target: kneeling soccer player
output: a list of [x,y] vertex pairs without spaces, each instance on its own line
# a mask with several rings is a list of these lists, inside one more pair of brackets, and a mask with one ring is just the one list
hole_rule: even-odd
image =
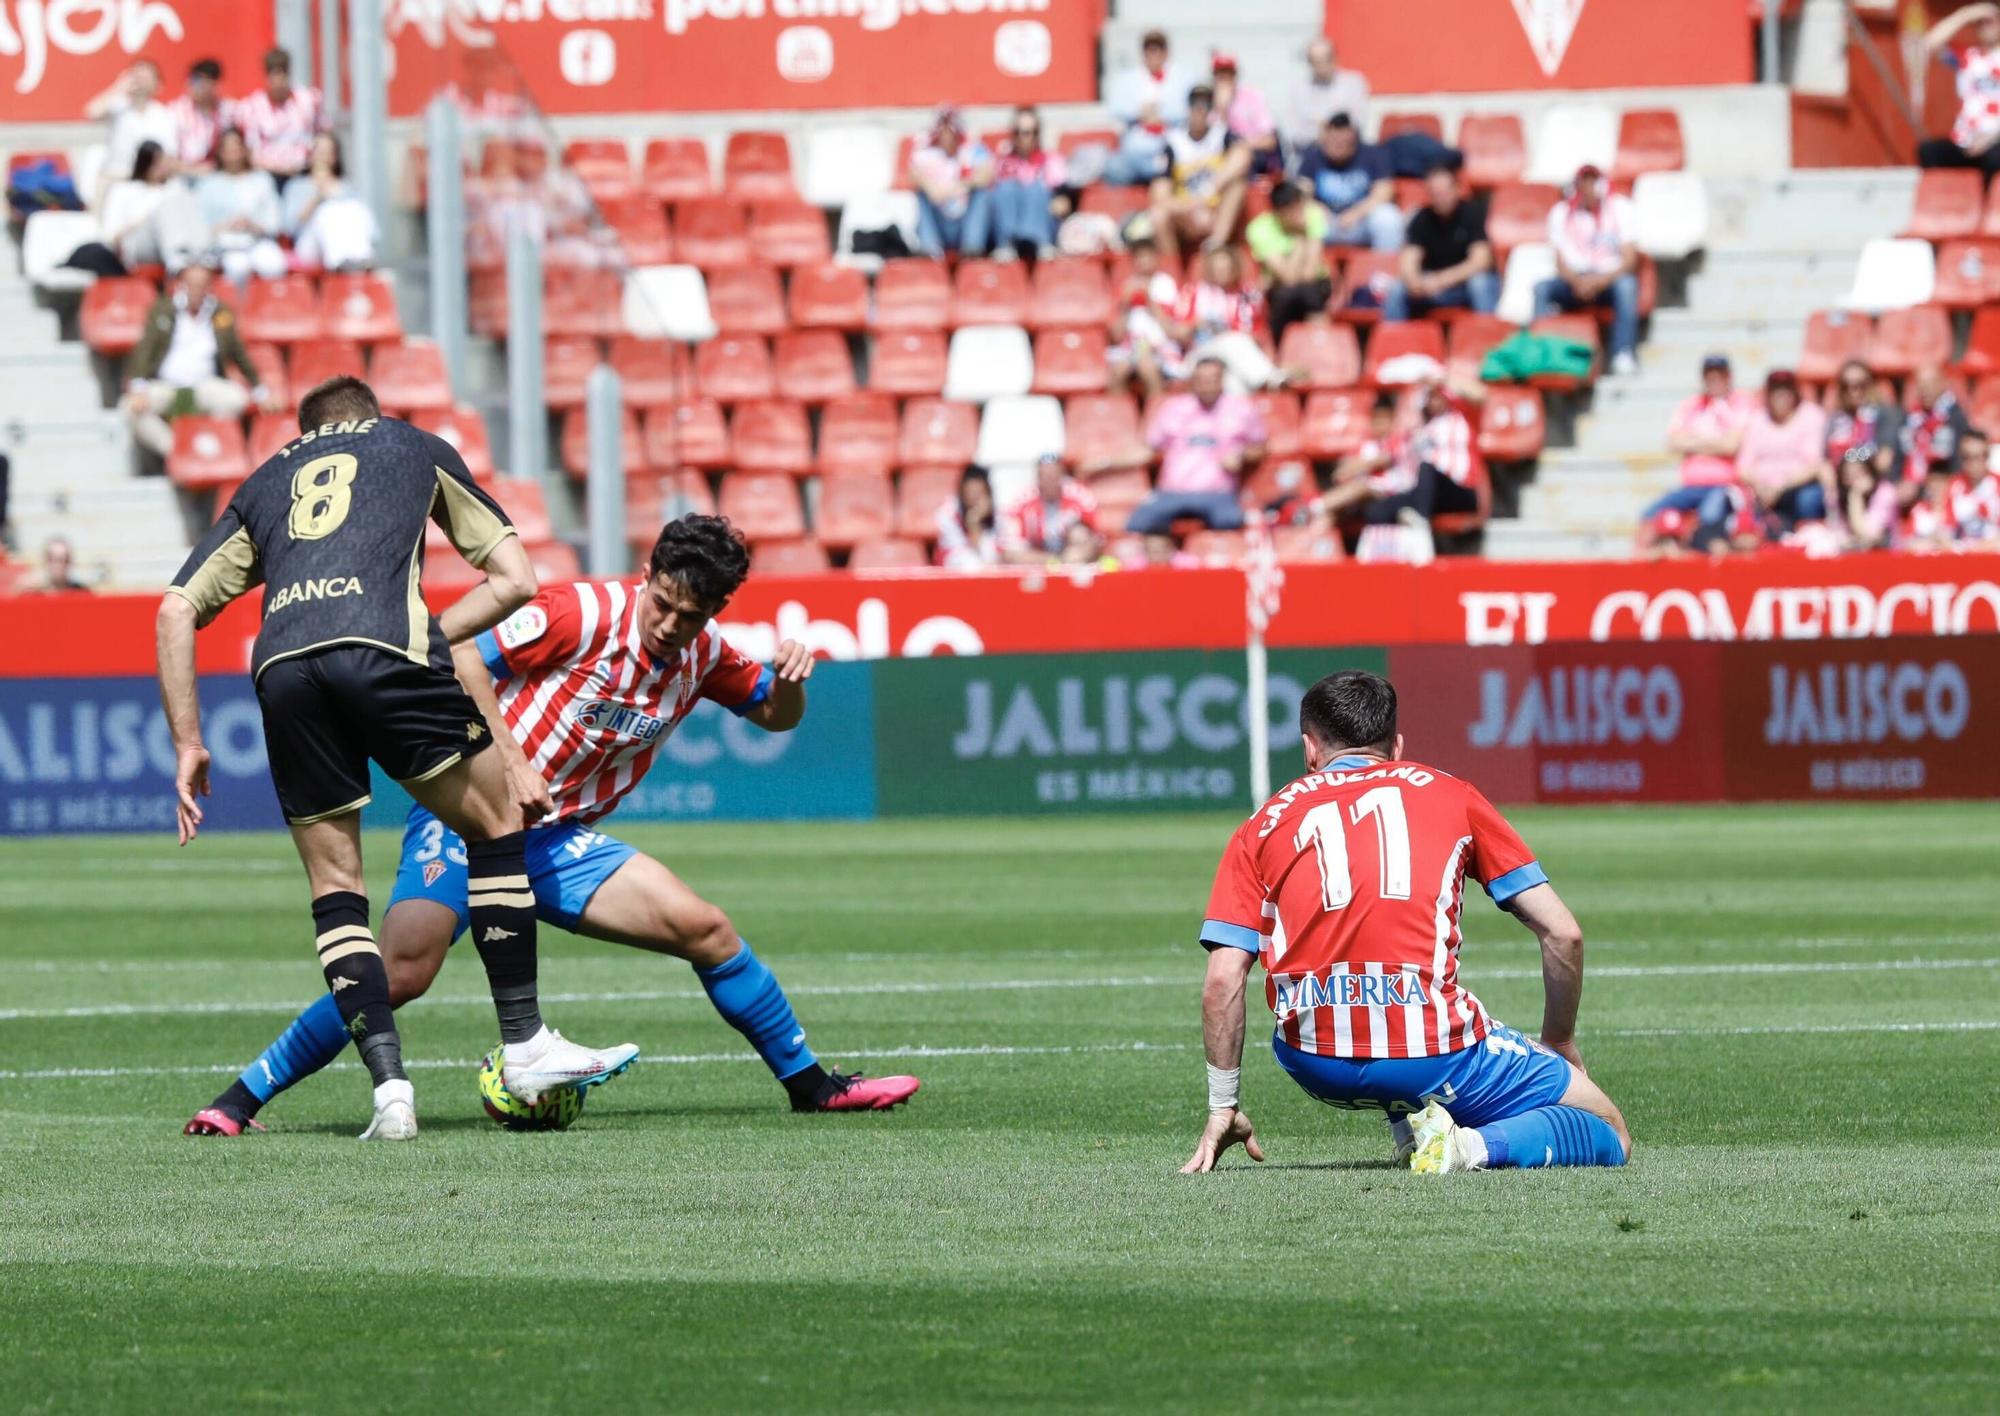
[[[1255,1161],[1264,1159],[1250,1121],[1238,1107],[1246,976],[1260,957],[1277,1026],[1272,1045],[1280,1066],[1308,1093],[1333,1106],[1417,1118],[1407,1145],[1411,1169],[1426,1173],[1511,1167],[1623,1165],[1631,1142],[1619,1110],[1584,1072],[1573,1038],[1581,987],[1582,934],[1530,851],[1496,809],[1470,784],[1403,758],[1394,688],[1377,674],[1344,670],[1313,685],[1299,712],[1308,772],[1272,797],[1234,834],[1221,862],[1200,941],[1210,950],[1202,1004],[1211,1115],[1184,1173],[1209,1171],[1227,1148],[1240,1142]],[[1457,979],[1463,882],[1468,872],[1538,937],[1543,959],[1545,1006],[1540,1041],[1494,1022]]]
[[[588,936],[673,955],[691,963],[717,1012],[748,1039],[801,1111],[876,1110],[904,1102],[920,1088],[914,1076],[870,1078],[827,1071],[815,1058],[778,982],[717,907],[704,901],[660,863],[593,828],[643,777],[660,745],[704,696],[771,732],[789,731],[801,721],[813,657],[794,641],[780,645],[774,669],[764,669],[727,645],[709,623],[747,576],[748,558],[740,539],[721,518],[690,515],[666,526],[653,551],[646,580],[632,584],[574,584],[548,588],[497,629],[477,636],[458,657],[459,674],[489,718],[516,798],[537,824],[527,832],[527,872],[540,919]],[[423,995],[468,919],[466,846],[436,818],[418,806],[408,817],[401,867],[380,939],[394,1005]],[[188,1135],[237,1135],[273,1095],[336,1059],[348,1040],[329,997],[313,1004],[213,1103],[186,1125]]]

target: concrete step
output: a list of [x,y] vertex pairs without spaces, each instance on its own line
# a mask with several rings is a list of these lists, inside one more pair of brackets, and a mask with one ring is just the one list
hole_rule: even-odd
[[[1800,342],[1803,337],[1805,316],[1769,313],[1737,313],[1700,307],[1658,311],[1652,316],[1647,344],[1640,351],[1643,360],[1648,350],[1657,345],[1691,345],[1726,344],[1733,340],[1762,340]],[[1836,292],[1814,308],[1831,308],[1840,292]]]
[[1561,561],[1587,559],[1621,559],[1631,556],[1631,538],[1596,532],[1578,532],[1521,521],[1495,521],[1489,523],[1485,531],[1483,551],[1486,558],[1497,561]]
[[1625,486],[1546,488],[1538,486],[1523,489],[1520,502],[1520,519],[1536,524],[1632,529],[1642,509],[1670,489],[1670,483],[1644,492]]
[[1710,179],[1709,189],[1712,217],[1711,250],[1725,246],[1741,249],[1759,247],[1853,251],[1865,240],[1896,235],[1907,222],[1916,185],[1915,168],[1887,169],[1821,169],[1784,172],[1769,178]]
[[108,591],[136,592],[157,591],[170,584],[186,560],[188,546],[162,546],[154,550],[122,552],[113,560],[108,561],[109,579],[103,588]]
[[1632,418],[1585,420],[1579,424],[1575,450],[1602,457],[1618,457],[1664,452],[1666,443],[1668,416],[1663,414],[1657,418]]

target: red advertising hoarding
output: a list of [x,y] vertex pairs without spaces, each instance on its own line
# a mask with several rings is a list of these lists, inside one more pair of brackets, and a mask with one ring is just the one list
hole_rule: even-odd
[[84,107],[138,57],[158,63],[165,79],[163,98],[179,94],[188,68],[199,58],[215,58],[223,65],[225,93],[246,93],[262,83],[261,56],[273,41],[273,6],[236,0],[0,0],[0,122],[69,121],[82,119]]

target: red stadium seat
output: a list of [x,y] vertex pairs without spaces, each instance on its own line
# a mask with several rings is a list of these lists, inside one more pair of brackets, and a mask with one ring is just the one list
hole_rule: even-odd
[[1384,140],[1400,134],[1413,133],[1425,135],[1442,142],[1443,138],[1443,125],[1438,115],[1428,112],[1405,111],[1381,114],[1377,141]]
[[648,195],[660,201],[679,202],[710,196],[715,189],[707,151],[702,139],[694,137],[654,138],[647,143],[642,162],[641,186]]
[[1359,381],[1361,363],[1359,344],[1353,329],[1346,324],[1324,324],[1300,322],[1287,328],[1278,352],[1278,363],[1287,368],[1303,368],[1306,372],[1304,386],[1317,389],[1347,387]]
[[1455,368],[1476,380],[1486,354],[1517,332],[1516,326],[1496,315],[1465,312],[1447,326],[1447,368]]
[[1111,293],[1101,263],[1089,258],[1060,258],[1040,261],[1034,273],[1026,321],[1032,329],[1106,327],[1112,315]]
[[453,395],[441,348],[428,341],[413,341],[395,345],[382,345],[376,349],[370,362],[369,381],[385,411],[404,418],[416,410],[442,410],[452,407]]
[[750,566],[751,574],[764,577],[818,575],[830,570],[830,561],[826,550],[818,541],[807,538],[794,539],[756,541],[751,548]]
[[253,415],[247,441],[248,465],[253,471],[301,434],[295,417],[290,412],[271,413],[259,412]]
[[494,465],[489,437],[484,420],[475,409],[465,405],[456,405],[447,409],[418,411],[410,420],[414,425],[436,434],[457,449],[475,480],[484,482],[494,475]]
[[1633,109],[1622,113],[1615,157],[1610,175],[1614,182],[1629,182],[1646,173],[1679,170],[1685,165],[1685,145],[1678,115],[1673,109]]
[[1222,531],[1203,529],[1191,533],[1182,544],[1182,552],[1204,566],[1230,567],[1241,564],[1246,550],[1246,536],[1242,531]]
[[[289,408],[295,405],[291,380],[281,348],[270,343],[246,341],[246,352],[268,395],[278,405]],[[232,368],[231,377],[241,383],[241,376]]]
[[706,271],[751,263],[752,253],[748,224],[742,203],[733,197],[705,197],[688,199],[679,203],[675,211],[674,232],[676,257],[682,262],[695,265]]
[[1145,501],[1153,493],[1152,480],[1148,469],[1142,465],[1111,468],[1083,475],[1088,487],[1098,504],[1099,529],[1109,536],[1123,531],[1133,510]]
[[132,277],[101,277],[83,292],[79,313],[80,329],[84,343],[96,353],[115,358],[129,353],[136,345],[144,329],[145,317],[159,292],[151,282]]
[[718,502],[720,514],[728,518],[745,539],[752,542],[800,538],[806,530],[803,505],[797,483],[785,473],[763,472],[732,472],[723,477]]
[[865,277],[854,268],[828,263],[794,270],[790,277],[788,297],[791,322],[796,327],[859,331],[868,324],[868,289]]
[[2000,238],[1973,237],[1943,241],[1936,257],[1936,282],[1932,298],[1936,303],[1951,309],[1969,309],[2000,300]]
[[1877,374],[1899,379],[1927,366],[1947,364],[1951,359],[1954,341],[1949,313],[1937,306],[1919,306],[1913,308],[1884,311],[1878,318],[1865,360]]
[[935,395],[942,391],[947,370],[948,348],[944,334],[935,330],[901,330],[877,335],[873,341],[868,387],[876,391],[903,397]]
[[656,470],[727,467],[730,459],[729,434],[721,407],[713,398],[692,398],[645,408],[643,416],[643,448],[645,463]]
[[553,265],[544,272],[544,330],[546,335],[580,335],[604,337],[623,332],[623,272],[614,268],[581,268]]
[[252,280],[245,288],[239,314],[241,330],[246,340],[286,344],[318,339],[326,332],[317,290],[308,276],[292,274],[273,280]]
[[1902,236],[1934,242],[1976,234],[1979,229],[1985,194],[1982,174],[1975,170],[1939,169],[1920,170],[1909,224]]
[[469,271],[468,288],[468,325],[473,332],[495,338],[505,338],[509,312],[504,269],[496,267],[490,269],[474,267]]
[[698,346],[696,357],[697,386],[702,394],[725,403],[766,399],[775,396],[777,389],[769,352],[764,340],[755,337],[723,336]]
[[625,509],[628,542],[638,549],[650,549],[665,524],[685,514],[715,515],[716,505],[706,474],[694,471],[647,474],[627,479]]
[[530,478],[510,478],[498,481],[488,490],[509,517],[524,545],[531,546],[546,544],[557,539],[540,482]]
[[1509,385],[1491,389],[1479,412],[1478,449],[1489,460],[1503,462],[1527,462],[1539,457],[1545,444],[1546,426],[1542,394],[1538,389]]
[[799,403],[772,400],[739,404],[731,415],[731,461],[734,466],[751,471],[776,471],[802,477],[814,471],[810,430],[804,408]]
[[302,396],[317,385],[329,379],[344,376],[365,377],[366,371],[360,346],[352,340],[328,338],[297,346],[291,353],[291,369],[295,388]]
[[894,495],[888,478],[870,475],[837,474],[821,478],[815,532],[822,543],[833,549],[850,548],[861,542],[877,540],[892,535],[895,519]]
[[1485,188],[1519,181],[1526,165],[1526,144],[1522,123],[1516,114],[1468,114],[1461,119],[1457,144],[1464,157],[1462,177],[1472,187]]
[[949,323],[951,312],[951,287],[944,264],[924,257],[886,261],[876,278],[873,326],[880,330],[915,329],[942,329]]
[[1593,372],[1590,377],[1580,378],[1565,374],[1537,374],[1528,381],[1531,386],[1545,390],[1566,391],[1577,389],[1590,383],[1601,366],[1602,346],[1598,318],[1590,313],[1556,314],[1534,322],[1530,326],[1531,333],[1548,334],[1576,340],[1590,346],[1593,356]]
[[938,466],[906,467],[897,480],[896,534],[929,543],[937,537],[937,514],[943,506],[956,499],[963,466]]
[[1344,560],[1345,552],[1341,538],[1336,532],[1303,526],[1280,526],[1272,529],[1272,540],[1277,557],[1281,563],[1293,564]]
[[1034,337],[1034,393],[1060,395],[1102,392],[1105,388],[1107,379],[1106,336],[1102,328],[1045,329]]
[[777,336],[775,355],[777,388],[782,396],[814,404],[851,395],[857,388],[853,362],[844,336],[833,330],[793,330]]
[[527,546],[528,556],[540,584],[545,585],[568,583],[582,578],[582,567],[574,548],[558,540]]
[[910,163],[917,149],[918,138],[914,135],[904,134],[898,141],[893,161],[892,190],[904,191],[911,190],[913,186],[909,173]]
[[759,336],[776,334],[787,327],[778,271],[768,266],[746,265],[715,270],[709,274],[706,282],[710,312],[718,330],[726,334]]
[[1847,311],[1823,311],[1812,314],[1807,321],[1797,373],[1801,380],[1813,384],[1825,384],[1835,379],[1841,365],[1850,360],[1864,357],[1873,332],[1873,321],[1868,315]]
[[817,445],[817,467],[822,473],[839,474],[869,473],[886,476],[895,465],[898,429],[896,408],[892,399],[870,391],[829,402],[822,412]]
[[1018,261],[1001,263],[988,260],[968,260],[960,264],[955,275],[953,325],[958,326],[982,324],[1022,325],[1026,320],[1028,296],[1027,277],[1022,263]]
[[1079,201],[1079,211],[1107,216],[1120,225],[1130,217],[1149,208],[1150,202],[1148,190],[1143,186],[1114,186],[1098,183],[1084,188]]
[[1130,395],[1098,393],[1071,398],[1065,407],[1066,451],[1070,465],[1085,476],[1117,468],[1145,468],[1151,464],[1152,452],[1144,440],[1136,403]]
[[1372,302],[1367,304],[1351,304],[1333,311],[1339,320],[1352,324],[1368,324],[1380,319],[1382,303],[1390,283],[1398,277],[1398,253],[1393,251],[1356,250],[1348,253],[1343,264],[1350,302],[1366,293]]
[[848,556],[847,569],[856,572],[876,572],[925,568],[929,565],[929,556],[922,541],[901,537],[887,537],[867,541],[855,546]]
[[667,264],[674,260],[674,248],[665,210],[658,200],[643,194],[628,194],[618,198],[599,198],[598,205],[605,222],[617,238],[627,264],[633,267]]
[[897,462],[905,468],[920,465],[949,465],[963,467],[971,462],[977,445],[980,410],[976,405],[933,398],[917,398],[904,405],[897,450]]
[[1242,488],[1242,501],[1247,507],[1270,508],[1317,491],[1317,481],[1311,460],[1302,456],[1277,457],[1266,454],[1245,479]]
[[1980,379],[1975,383],[1969,403],[1969,417],[1972,425],[1988,432],[1989,436],[2000,435],[2000,381],[1989,377]]
[[625,334],[611,340],[610,362],[621,379],[621,395],[625,404],[644,407],[675,400],[690,391],[691,383],[685,346],[660,339]]
[[558,336],[546,340],[544,356],[544,393],[547,406],[559,410],[580,406],[584,400],[589,375],[602,360],[602,350],[595,337],[577,336]]
[[393,288],[383,276],[371,273],[335,273],[324,276],[321,287],[321,308],[325,331],[328,337],[366,342],[379,342],[401,339],[403,331]]
[[1261,414],[1267,430],[1266,457],[1274,459],[1294,457],[1301,449],[1301,410],[1298,395],[1285,390],[1259,392],[1250,396]]
[[563,163],[582,180],[601,205],[607,198],[615,200],[629,193],[633,185],[631,157],[624,140],[616,138],[583,138],[570,140],[563,148]]
[[1380,385],[1379,371],[1383,365],[1393,359],[1413,355],[1431,358],[1442,368],[1445,360],[1445,340],[1440,326],[1426,319],[1398,322],[1382,322],[1375,327],[1369,339],[1361,381],[1370,385]]
[[1491,515],[1492,488],[1489,470],[1483,458],[1476,455],[1472,460],[1470,484],[1477,497],[1477,507],[1473,511],[1437,513],[1432,518],[1432,530],[1442,536],[1462,536],[1471,534],[1484,526]]
[[1975,311],[1972,318],[1964,355],[1956,367],[1962,373],[1977,376],[1991,375],[2000,371],[2000,307],[1988,307]]
[[1116,130],[1108,128],[1091,128],[1064,132],[1056,139],[1056,147],[1059,154],[1066,159],[1085,146],[1097,145],[1115,152],[1120,143],[1120,136]]
[[751,207],[749,237],[753,259],[786,268],[820,264],[831,260],[832,246],[825,212],[793,196],[787,199],[758,201]]
[[[574,478],[581,480],[587,475],[589,460],[589,443],[587,414],[585,409],[575,408],[562,415],[559,448],[561,466]],[[628,477],[646,466],[638,419],[633,408],[623,408],[621,420],[621,459],[624,472]]]
[[1335,460],[1355,452],[1367,436],[1374,395],[1360,388],[1314,392],[1305,401],[1301,425],[1301,446],[1306,456],[1319,460]]
[[1549,212],[1560,199],[1560,191],[1554,185],[1511,182],[1497,188],[1493,193],[1488,208],[1487,225],[1488,237],[1503,265],[1506,253],[1518,246],[1547,240]]
[[792,174],[792,163],[788,140],[781,132],[748,130],[730,134],[726,142],[723,161],[724,189],[732,195],[747,200],[790,198],[797,195]]
[[173,420],[173,446],[166,460],[167,475],[175,485],[191,491],[242,481],[251,471],[243,429],[238,419],[190,415]]

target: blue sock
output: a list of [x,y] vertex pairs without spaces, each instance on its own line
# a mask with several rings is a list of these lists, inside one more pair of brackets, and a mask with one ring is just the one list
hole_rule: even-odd
[[783,991],[772,972],[754,954],[747,942],[742,940],[738,954],[715,968],[695,971],[715,1008],[726,1021],[746,1037],[780,1081],[817,1065],[817,1058],[804,1042],[804,1034]]
[[1551,1166],[1621,1166],[1627,1159],[1617,1133],[1606,1121],[1587,1111],[1575,1107],[1549,1106],[1476,1128],[1488,1150],[1488,1168],[1537,1168]]
[[350,1042],[332,993],[322,993],[241,1075],[239,1082],[262,1103],[334,1061]]

